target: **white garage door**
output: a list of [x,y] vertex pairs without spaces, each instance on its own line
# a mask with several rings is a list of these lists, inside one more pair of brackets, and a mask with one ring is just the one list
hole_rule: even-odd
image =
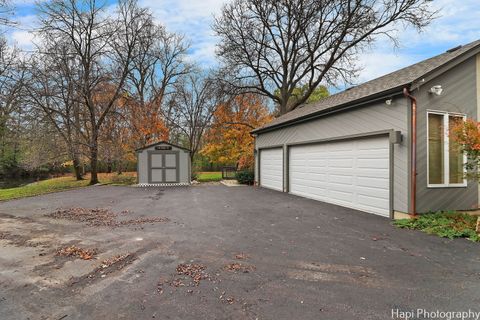
[[260,186],[276,190],[283,191],[283,148],[276,148],[274,149],[266,149],[260,151]]
[[389,138],[384,136],[302,146],[295,146],[290,148],[289,174],[290,192],[293,194],[360,210],[388,217],[390,212],[389,171]]

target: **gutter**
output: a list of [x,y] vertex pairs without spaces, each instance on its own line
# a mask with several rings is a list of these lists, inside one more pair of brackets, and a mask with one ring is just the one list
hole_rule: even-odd
[[411,132],[410,136],[411,144],[411,193],[410,197],[411,201],[410,211],[409,213],[411,217],[415,217],[417,215],[416,210],[416,204],[417,174],[417,165],[416,161],[417,147],[417,101],[415,97],[411,95],[409,90],[406,86],[403,90],[404,96],[411,101],[411,119],[412,117],[411,126]]

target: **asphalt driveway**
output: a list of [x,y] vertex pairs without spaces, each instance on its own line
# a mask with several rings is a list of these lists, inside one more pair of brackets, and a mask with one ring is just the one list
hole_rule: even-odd
[[[387,219],[336,206],[264,189],[207,185],[194,187],[168,188],[92,187],[42,196],[0,203],[0,319],[307,319],[391,319],[392,309],[407,311],[417,309],[453,311],[468,310],[480,311],[480,245],[463,240],[450,241],[414,231],[398,230]],[[136,223],[93,225],[87,221],[78,222],[45,216],[60,208],[105,208],[122,218]],[[98,256],[91,260],[58,257],[55,253],[61,248],[72,244],[84,248],[95,248]]]

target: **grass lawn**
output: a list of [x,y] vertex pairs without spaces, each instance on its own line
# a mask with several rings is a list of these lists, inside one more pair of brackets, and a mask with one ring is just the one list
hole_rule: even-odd
[[[0,189],[0,201],[26,197],[61,191],[76,188],[88,186],[89,182],[89,175],[87,175],[84,180],[78,181],[72,176],[65,176],[32,183],[20,187],[5,189]],[[136,173],[131,172],[120,175],[116,173],[107,174],[101,173],[99,176],[100,183],[112,185],[130,185],[136,183]]]
[[425,214],[413,219],[403,219],[395,221],[394,223],[397,227],[416,230],[420,230],[429,234],[433,234],[438,236],[452,239],[455,238],[466,238],[471,241],[480,242],[480,237],[476,232],[476,228],[477,216],[474,216],[462,213],[448,212],[438,212],[436,213]]
[[220,172],[200,172],[198,173],[197,174],[197,181],[200,182],[206,182],[221,181],[222,179],[222,173]]

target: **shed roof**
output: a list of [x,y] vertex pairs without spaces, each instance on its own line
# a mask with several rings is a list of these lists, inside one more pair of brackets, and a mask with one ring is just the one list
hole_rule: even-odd
[[388,93],[415,83],[430,74],[442,67],[456,60],[461,57],[477,51],[480,47],[480,39],[466,45],[457,47],[449,50],[441,54],[388,74],[332,95],[317,102],[300,106],[293,110],[275,119],[271,122],[263,126],[252,131],[252,133],[258,133],[271,130],[277,127],[282,126],[321,114],[364,101],[367,101],[376,96]]
[[170,143],[166,141],[160,141],[155,143],[147,145],[141,148],[134,150],[137,152],[143,151],[144,150],[158,145],[165,144],[170,145],[170,146],[178,148],[188,152],[190,152],[192,151],[188,149],[174,144]]

